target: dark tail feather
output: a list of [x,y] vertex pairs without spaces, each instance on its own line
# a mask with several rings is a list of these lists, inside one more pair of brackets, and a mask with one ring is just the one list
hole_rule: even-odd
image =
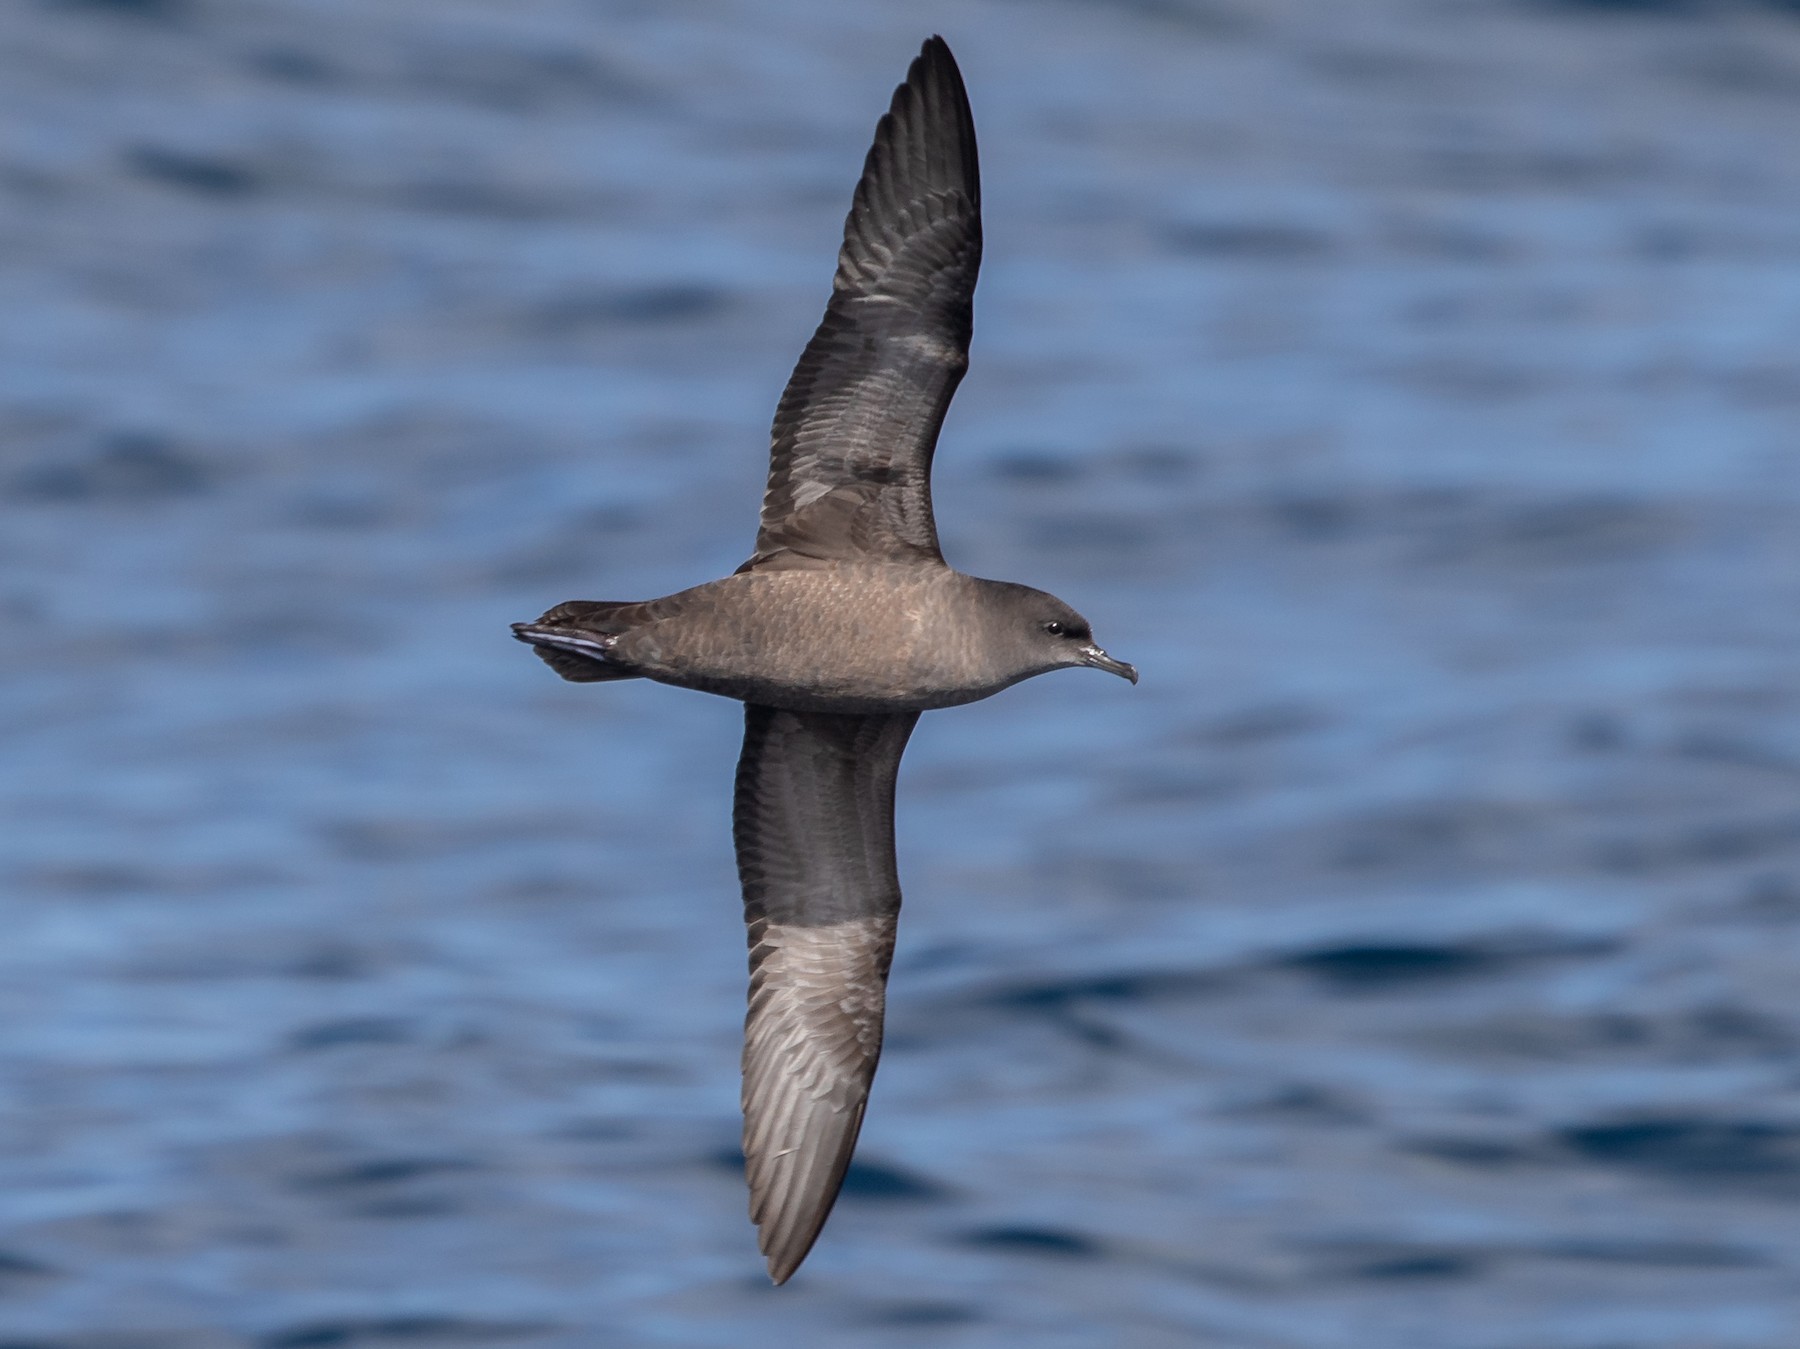
[[615,634],[623,631],[631,625],[635,615],[629,612],[643,608],[642,602],[584,601],[570,601],[554,606],[530,626],[544,627],[574,628],[601,634]]
[[539,645],[534,647],[535,654],[563,678],[571,682],[604,682],[638,678],[635,673],[574,652]]
[[572,682],[606,682],[640,677],[635,672],[607,662],[603,656],[548,644],[537,634],[546,629],[560,629],[575,634],[603,637],[620,633],[630,626],[641,602],[570,601],[555,606],[534,623],[515,625],[515,636],[532,643],[537,655],[563,678]]

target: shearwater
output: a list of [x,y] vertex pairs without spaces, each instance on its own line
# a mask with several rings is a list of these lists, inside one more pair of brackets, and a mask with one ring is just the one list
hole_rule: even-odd
[[753,1217],[772,1280],[785,1283],[811,1249],[837,1197],[857,1139],[881,1045],[885,995],[900,903],[892,811],[898,763],[920,712],[983,699],[1023,679],[1063,667],[1095,667],[1137,682],[1137,671],[1099,648],[1085,619],[1056,597],[1021,585],[973,578],[949,568],[939,552],[928,481],[934,447],[950,400],[965,371],[982,241],[976,139],[965,87],[946,43],[927,40],[879,124],[848,214],[830,301],[783,394],[773,424],[770,474],[754,554],[734,575],[648,602],[570,601],[513,630],[566,679],[585,683],[640,677],[744,700],[747,728],[735,785],[734,836],[749,936],[750,989],[743,1058],[743,1144]]

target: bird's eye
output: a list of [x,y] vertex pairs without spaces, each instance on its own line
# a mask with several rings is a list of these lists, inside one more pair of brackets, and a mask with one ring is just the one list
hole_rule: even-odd
[[1067,631],[1064,625],[1056,621],[1049,621],[1043,624],[1043,630],[1051,635],[1062,635]]

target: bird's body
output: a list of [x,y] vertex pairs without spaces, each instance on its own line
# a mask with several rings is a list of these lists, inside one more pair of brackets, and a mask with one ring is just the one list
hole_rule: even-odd
[[857,1138],[881,1044],[885,990],[900,901],[893,832],[893,797],[899,761],[920,712],[976,701],[1030,676],[1077,665],[1138,677],[1095,645],[1086,621],[1061,600],[1026,586],[967,577],[940,556],[930,497],[930,463],[945,412],[965,369],[981,243],[979,182],[973,124],[960,75],[945,43],[929,40],[881,120],[852,204],[827,312],[782,395],[773,426],[770,474],[754,556],[734,575],[646,602],[570,601],[513,630],[566,679],[585,683],[642,677],[745,701],[746,732],[734,797],[734,835],[750,945],[751,986],[743,1065],[744,1149],[753,1216],[772,1278],[783,1283],[806,1256],[833,1205]]
[[821,568],[742,572],[639,605],[575,602],[551,611],[534,626],[540,639],[565,632],[565,652],[587,642],[595,660],[619,677],[635,676],[791,711],[864,714],[930,710],[973,702],[1059,664],[987,617],[1018,602],[1027,588],[970,577],[945,566],[844,562]]

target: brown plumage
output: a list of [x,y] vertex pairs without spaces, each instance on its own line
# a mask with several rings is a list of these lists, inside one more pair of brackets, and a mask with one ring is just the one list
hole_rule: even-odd
[[1136,680],[1136,671],[1095,646],[1085,619],[1055,597],[1023,586],[964,576],[943,563],[932,516],[929,475],[938,432],[966,365],[981,244],[980,197],[974,128],[960,74],[944,41],[927,41],[878,126],[847,220],[830,302],[781,399],[773,425],[770,474],[754,556],[732,576],[647,602],[570,601],[513,630],[565,678],[581,682],[641,677],[745,700],[746,732],[735,792],[733,828],[750,942],[751,985],[743,1064],[744,1149],[753,1217],[772,1279],[783,1283],[804,1259],[830,1212],[855,1147],[881,1045],[885,992],[900,903],[893,834],[894,780],[919,712],[973,701],[1048,669],[1088,665]]
[[918,712],[858,716],[784,711],[752,704],[747,708],[746,735],[735,792],[734,833],[750,943],[751,990],[743,1057],[744,1149],[755,1220],[773,1278],[781,1282],[802,1261],[826,1219],[850,1161],[881,1046],[885,989],[900,903],[893,828],[895,778]]
[[773,424],[771,470],[752,567],[782,565],[796,554],[807,559],[865,560],[872,557],[942,562],[931,507],[929,473],[939,428],[968,363],[973,297],[982,249],[978,161],[972,116],[959,72],[946,44],[936,37],[927,42],[881,119],[849,212],[830,301],[781,398]]

